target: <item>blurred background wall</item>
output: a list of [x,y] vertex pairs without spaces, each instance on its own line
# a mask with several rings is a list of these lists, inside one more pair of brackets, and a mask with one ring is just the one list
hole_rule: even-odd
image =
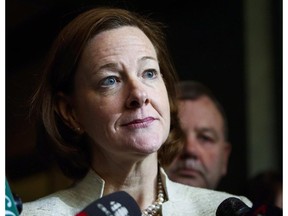
[[52,42],[63,25],[76,15],[80,11],[93,5],[107,5],[118,6],[140,12],[166,24],[167,39],[180,79],[192,79],[200,81],[209,86],[220,100],[227,112],[230,131],[230,140],[233,146],[228,173],[222,182],[221,189],[232,193],[241,194],[243,183],[246,179],[264,170],[273,169],[282,172],[282,40],[282,0],[254,0],[232,1],[228,0],[212,1],[192,1],[172,0],[168,1],[106,0],[99,1],[77,0],[60,0],[56,1],[46,0],[8,0],[6,5],[6,120],[5,173],[12,189],[16,193],[25,201],[29,201],[69,185],[70,180],[61,175],[57,166],[38,154],[36,147],[38,140],[35,133],[37,128],[27,118],[29,107],[28,100],[35,86],[37,76]]

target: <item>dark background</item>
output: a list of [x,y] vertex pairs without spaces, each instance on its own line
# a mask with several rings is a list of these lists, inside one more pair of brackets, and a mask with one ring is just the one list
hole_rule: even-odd
[[[63,25],[81,11],[94,5],[107,5],[118,6],[140,12],[166,24],[167,41],[180,79],[192,79],[200,81],[208,85],[220,100],[227,112],[230,135],[230,140],[233,146],[228,173],[220,186],[220,190],[225,190],[232,193],[241,194],[243,183],[247,177],[247,170],[248,164],[246,156],[247,145],[246,116],[246,107],[247,99],[245,67],[245,37],[243,1],[222,0],[218,1],[174,1],[153,1],[149,0],[143,1],[130,0],[122,1],[114,1],[62,0],[58,1],[44,0],[8,0],[6,4],[6,175],[12,185],[12,189],[19,191],[24,199],[32,199],[37,196],[27,198],[20,186],[28,178],[51,169],[51,165],[35,151],[36,138],[35,133],[36,127],[27,120],[28,108],[28,99],[35,85],[37,74],[41,68],[44,59],[53,40]],[[273,24],[272,42],[273,46],[272,52],[275,84],[275,102],[277,135],[275,140],[278,157],[279,170],[282,170],[282,0],[269,0],[270,8],[269,13],[270,19]],[[53,191],[56,187],[50,187],[45,193]]]

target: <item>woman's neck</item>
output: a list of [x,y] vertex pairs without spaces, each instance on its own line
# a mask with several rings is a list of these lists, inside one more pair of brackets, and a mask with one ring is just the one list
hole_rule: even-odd
[[126,161],[122,161],[122,163],[118,161],[113,163],[114,160],[104,161],[94,161],[92,167],[97,174],[105,181],[104,194],[105,195],[118,191],[125,191],[131,195],[136,201],[141,209],[144,209],[155,201],[158,193],[157,191],[158,177],[158,163],[156,154],[152,154],[143,160],[135,163],[130,163]]

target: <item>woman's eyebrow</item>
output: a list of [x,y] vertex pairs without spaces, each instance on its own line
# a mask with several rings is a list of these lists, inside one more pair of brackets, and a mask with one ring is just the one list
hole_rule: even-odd
[[118,64],[116,63],[109,63],[105,64],[99,67],[97,70],[108,69],[106,68],[112,69],[110,68],[114,69],[118,68]]
[[152,60],[157,61],[157,62],[159,61],[155,58],[151,56],[143,56],[143,57],[139,59],[139,61]]

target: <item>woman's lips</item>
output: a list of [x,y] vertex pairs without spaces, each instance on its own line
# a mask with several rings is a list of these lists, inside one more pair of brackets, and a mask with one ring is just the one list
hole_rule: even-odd
[[147,118],[140,119],[136,119],[122,125],[124,126],[134,128],[143,128],[147,127],[157,119],[153,117],[145,117]]

